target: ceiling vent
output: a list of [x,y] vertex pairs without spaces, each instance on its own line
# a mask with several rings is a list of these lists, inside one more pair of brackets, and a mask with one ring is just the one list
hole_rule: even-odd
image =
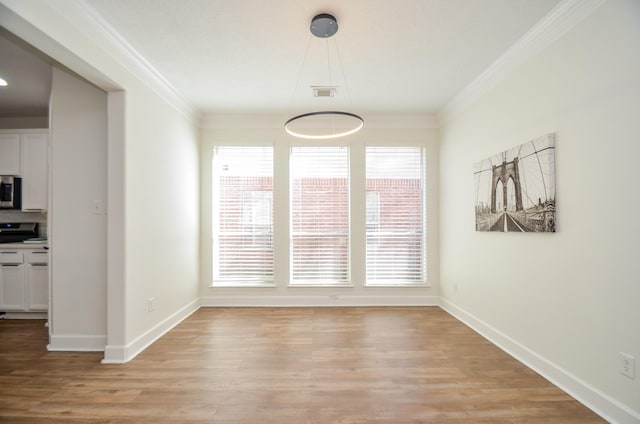
[[337,87],[333,86],[312,86],[313,96],[314,97],[335,97]]

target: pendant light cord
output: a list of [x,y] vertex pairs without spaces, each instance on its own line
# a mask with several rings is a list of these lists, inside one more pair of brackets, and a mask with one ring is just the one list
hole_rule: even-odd
[[[284,125],[285,131],[291,135],[296,137],[310,139],[327,139],[343,137],[353,134],[363,128],[364,124],[364,120],[359,116],[355,114],[341,111],[330,110],[300,114],[287,120]],[[310,30],[311,34],[319,38],[331,38],[338,30],[338,26],[336,18],[329,14],[323,13],[315,16],[311,21]],[[303,125],[299,130],[293,124],[299,121],[306,122],[315,117],[324,116],[329,118],[331,133],[314,133],[314,131],[306,131]],[[309,36],[306,47],[302,63],[297,77],[290,103],[292,107],[301,80],[301,76],[307,61],[312,36]],[[351,104],[351,98],[344,69],[342,58],[338,46],[337,41],[334,41],[340,67],[341,75],[343,79],[347,102]],[[334,93],[337,87],[333,87],[333,82],[331,72],[331,61],[329,40],[326,40],[327,70],[329,82],[328,93]],[[344,118],[348,121],[354,122],[351,126],[339,131],[336,130],[336,121],[337,117]]]
[[[331,66],[330,55],[329,42],[329,38],[325,38],[326,43],[327,63],[327,71],[328,75],[329,87],[333,87],[331,75]],[[334,115],[328,115],[330,116],[331,128],[333,134],[335,134],[336,133],[335,128],[335,122]]]

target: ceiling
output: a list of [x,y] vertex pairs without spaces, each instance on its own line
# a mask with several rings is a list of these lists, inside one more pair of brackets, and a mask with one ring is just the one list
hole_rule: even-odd
[[[256,0],[84,0],[85,4],[118,33],[190,103],[204,114],[246,114],[306,112],[319,109],[347,110],[361,114],[435,114],[440,110],[558,4],[559,0]],[[309,31],[310,19],[318,13],[332,13],[337,19],[340,29],[334,37],[327,39],[314,38]],[[335,98],[313,98],[310,86],[338,86]],[[30,90],[39,84],[31,83],[19,85],[23,101],[34,100]],[[5,67],[4,55],[13,49],[6,46],[0,34],[0,67]],[[0,91],[0,112],[4,110],[6,87]],[[22,58],[33,70],[38,67],[26,58]],[[43,76],[29,75],[37,79]]]
[[0,76],[7,81],[8,85],[0,88],[0,117],[43,117],[48,115],[49,96],[51,87],[51,65],[41,58],[41,55],[25,43],[0,28]]

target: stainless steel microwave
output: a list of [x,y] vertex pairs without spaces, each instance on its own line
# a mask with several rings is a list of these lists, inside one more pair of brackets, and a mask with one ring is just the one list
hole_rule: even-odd
[[9,176],[0,176],[0,209],[21,209],[21,178]]

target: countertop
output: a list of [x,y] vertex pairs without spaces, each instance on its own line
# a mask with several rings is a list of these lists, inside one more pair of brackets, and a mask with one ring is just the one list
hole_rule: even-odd
[[33,243],[35,242],[26,243],[22,242],[12,243],[0,243],[0,249],[30,249],[35,250],[48,248],[48,241],[44,241],[40,242]]

